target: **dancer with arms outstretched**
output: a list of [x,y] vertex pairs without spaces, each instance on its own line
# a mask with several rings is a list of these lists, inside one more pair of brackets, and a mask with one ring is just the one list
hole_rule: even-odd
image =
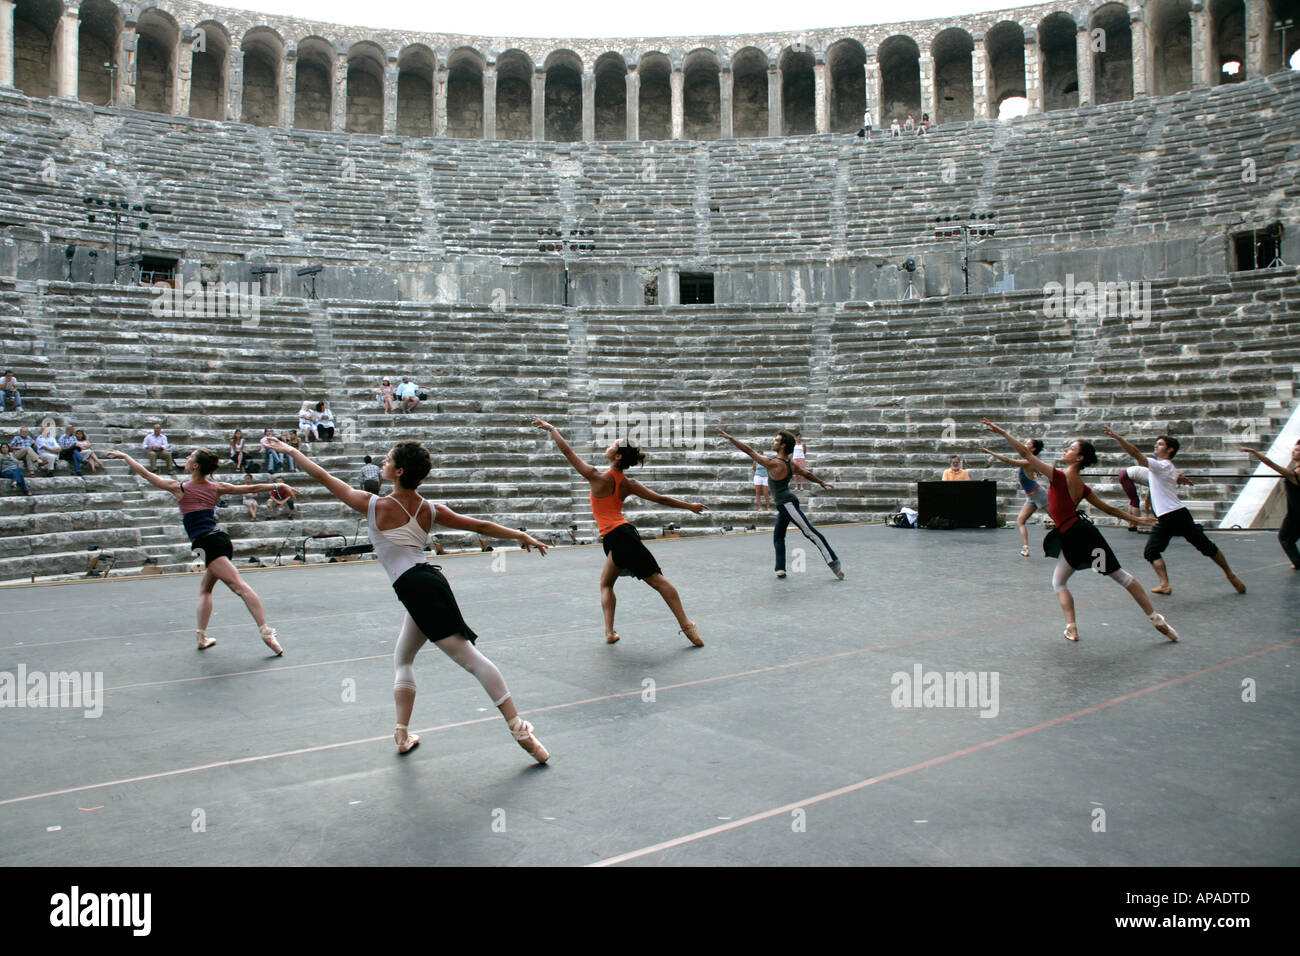
[[1291,451],[1289,467],[1285,467],[1274,462],[1259,452],[1246,446],[1240,446],[1240,450],[1250,455],[1281,475],[1286,492],[1287,504],[1287,511],[1278,535],[1279,542],[1295,570],[1300,570],[1300,548],[1297,548],[1297,542],[1300,538],[1300,441],[1297,441]]
[[658,592],[673,613],[683,634],[694,646],[704,646],[696,625],[686,617],[678,591],[664,576],[656,560],[641,540],[638,531],[622,514],[623,502],[627,496],[635,496],[657,504],[691,511],[697,515],[707,510],[707,506],[657,494],[624,474],[627,469],[644,462],[645,456],[638,446],[623,439],[614,442],[605,449],[604,456],[611,466],[603,472],[579,458],[555,426],[536,416],[531,423],[551,435],[559,449],[578,473],[589,482],[591,505],[606,556],[600,579],[600,591],[607,643],[616,643],[621,637],[614,628],[616,601],[613,588],[621,572],[628,571]]
[[[1048,505],[1048,493],[1025,470],[1030,465],[1027,461],[1015,459],[996,453],[981,445],[981,451],[1006,463],[1018,467],[1017,479],[1028,500],[1021,510],[1017,518],[1017,527],[1022,540],[1021,556],[1028,558],[1030,554],[1026,521],[1039,509],[1046,509]],[[1030,440],[1028,444],[1034,454],[1039,454],[1044,446],[1042,440],[1036,438]]]
[[407,753],[419,743],[419,736],[408,732],[416,696],[413,659],[428,640],[479,681],[506,721],[513,738],[541,764],[550,756],[535,736],[533,726],[520,717],[499,669],[475,647],[477,635],[464,621],[451,588],[438,567],[425,562],[424,549],[433,525],[516,541],[526,550],[536,549],[544,556],[547,547],[522,531],[515,531],[492,522],[460,515],[445,506],[422,498],[416,490],[432,469],[432,460],[427,448],[417,441],[400,441],[391,448],[381,466],[382,478],[393,483],[393,492],[384,498],[350,486],[345,480],[333,476],[298,449],[272,438],[267,447],[289,458],[350,508],[367,516],[370,541],[406,613],[394,653],[394,695],[397,717],[394,737],[399,753]]

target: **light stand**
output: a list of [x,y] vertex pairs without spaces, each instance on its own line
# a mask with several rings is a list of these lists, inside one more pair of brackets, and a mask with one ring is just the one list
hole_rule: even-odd
[[914,285],[914,273],[916,269],[916,263],[914,259],[909,258],[904,262],[903,267],[907,275],[907,288],[902,298],[906,300],[918,298]]
[[[558,252],[562,254],[570,252],[594,252],[596,247],[594,241],[596,231],[588,229],[571,229],[566,240],[563,229],[549,228],[538,228],[538,252]],[[569,307],[570,285],[569,257],[565,254],[563,258],[564,282],[563,291],[565,307]]]
[[1273,21],[1272,28],[1275,33],[1280,33],[1280,58],[1281,70],[1287,69],[1285,35],[1287,30],[1294,27],[1294,20],[1290,19]]
[[996,228],[991,223],[996,217],[996,212],[971,213],[965,219],[960,215],[935,217],[934,238],[955,238],[960,234],[963,244],[963,256],[964,294],[969,295],[969,264],[970,238],[972,233],[977,237],[976,244],[996,234]]
[[[132,205],[124,200],[105,199],[96,196],[88,195],[82,198],[88,210],[87,221],[94,224],[100,215],[112,216],[113,228],[114,283],[118,285],[118,266],[131,262],[139,262],[142,256],[137,255],[133,258],[119,258],[120,240],[120,229],[124,219],[137,219],[140,231],[146,230],[149,225],[147,218],[153,211],[149,203]],[[126,251],[130,252],[131,244],[128,240]]]

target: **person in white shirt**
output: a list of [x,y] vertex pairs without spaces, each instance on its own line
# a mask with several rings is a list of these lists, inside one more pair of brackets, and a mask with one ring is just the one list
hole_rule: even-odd
[[315,427],[318,417],[309,400],[303,402],[298,414],[299,421],[298,426],[300,441],[305,442],[320,440]]
[[1157,438],[1152,456],[1146,456],[1141,451],[1107,426],[1104,433],[1119,442],[1122,448],[1147,470],[1152,507],[1158,522],[1144,551],[1144,556],[1152,565],[1160,580],[1160,585],[1152,589],[1152,593],[1171,594],[1172,589],[1162,554],[1174,536],[1181,536],[1218,565],[1238,593],[1246,593],[1246,585],[1231,569],[1223,553],[1208,537],[1178,497],[1176,489],[1179,473],[1172,461],[1181,446],[1177,439],[1162,435]]
[[163,434],[161,424],[154,424],[153,432],[145,437],[142,443],[142,447],[149,452],[150,460],[150,469],[157,469],[158,461],[161,460],[169,474],[174,472],[175,468],[167,437]]
[[864,138],[864,140],[870,140],[873,127],[873,123],[871,111],[868,107],[864,112],[863,127],[857,134],[859,138]]
[[53,434],[52,428],[46,428],[36,437],[35,452],[42,461],[43,467],[47,468],[52,476],[62,450]]
[[408,376],[403,376],[401,384],[397,387],[396,394],[401,401],[403,412],[411,412],[419,405],[418,388],[415,383],[410,380]]

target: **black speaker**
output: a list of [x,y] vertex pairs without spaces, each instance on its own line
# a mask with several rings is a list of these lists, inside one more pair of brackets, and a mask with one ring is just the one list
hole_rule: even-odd
[[925,481],[917,483],[918,507],[918,525],[925,528],[933,518],[947,519],[956,528],[998,527],[996,508],[996,481]]

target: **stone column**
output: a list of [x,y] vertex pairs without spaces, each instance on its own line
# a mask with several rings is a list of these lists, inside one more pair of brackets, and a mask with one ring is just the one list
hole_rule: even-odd
[[399,74],[396,57],[392,56],[387,59],[384,75],[383,106],[383,117],[382,130],[384,135],[391,136],[397,135],[398,82]]
[[7,87],[12,88],[14,84],[14,4],[13,0],[0,0],[0,87]]
[[582,141],[587,142],[594,142],[596,138],[595,133],[595,79],[594,72],[585,72],[581,75],[582,107]]
[[194,45],[194,33],[189,30],[181,30],[174,52],[175,66],[173,77],[173,98],[172,115],[187,116],[189,112],[193,65]]
[[733,74],[728,63],[722,67],[719,75],[720,93],[720,139],[734,139]]
[[483,139],[488,140],[493,140],[497,138],[496,127],[496,116],[497,110],[496,103],[497,81],[495,60],[486,65],[483,80],[483,108],[484,112],[483,131]]
[[[279,90],[279,107],[280,125],[287,129],[293,128],[296,120],[296,85],[297,57],[296,48],[287,48],[281,64]],[[242,105],[240,118],[242,121]]]
[[670,76],[671,110],[671,139],[680,140],[684,137],[684,76],[680,64],[674,64]]
[[1134,99],[1148,95],[1150,88],[1148,73],[1147,36],[1142,10],[1135,10],[1130,12],[1133,93]]
[[875,126],[879,128],[882,122],[880,98],[882,86],[876,50],[873,48],[866,51],[866,61],[864,65],[866,105],[871,110]]
[[434,85],[434,135],[438,137],[446,137],[448,130],[448,98],[449,70],[444,66],[440,66],[435,70]]
[[[923,54],[919,59],[919,64],[921,91],[921,112],[929,112],[932,122],[936,121],[937,113],[936,101],[937,89],[933,57]],[[919,125],[921,119],[920,115],[913,117]]]
[[232,45],[226,56],[226,92],[222,114],[227,121],[240,121],[242,117],[242,104],[243,84],[242,65],[243,61],[242,52]]
[[1030,28],[1025,30],[1025,43],[1024,52],[1026,97],[1028,101],[1028,113],[1032,114],[1043,112],[1044,105],[1041,85],[1040,54],[1036,29]]
[[123,29],[119,35],[118,55],[116,61],[118,68],[116,75],[117,90],[112,102],[116,105],[125,108],[134,108],[136,87],[138,59],[138,36],[136,30],[138,20],[130,19],[125,21]]
[[[973,35],[974,46],[972,52],[972,77],[973,115],[974,119],[989,118],[997,118],[991,110],[991,99],[989,95],[989,73],[984,34]],[[932,114],[932,120],[937,118]]]
[[639,131],[639,75],[634,67],[630,67],[626,79],[626,109],[627,131],[626,136],[628,141],[636,141],[640,140]]
[[[1272,22],[1268,0],[1245,0],[1245,71],[1247,79],[1267,75],[1267,44],[1273,37],[1271,26]],[[0,24],[0,37],[4,27]],[[0,58],[5,54],[0,48]],[[4,82],[0,74],[0,85]]]
[[55,96],[76,99],[78,94],[79,50],[79,16],[77,3],[70,3],[62,16],[56,29],[56,41],[58,60]]
[[823,54],[815,54],[814,69],[815,93],[814,97],[815,133],[822,134],[829,132],[829,100],[826,82],[826,66]]
[[1090,35],[1086,24],[1081,24],[1076,34],[1076,73],[1078,84],[1078,102],[1080,107],[1092,105],[1095,99],[1094,86],[1093,54]]
[[347,86],[348,60],[347,51],[336,48],[332,84],[332,118],[331,129],[336,132],[344,132],[347,128]]
[[1192,0],[1190,13],[1192,88],[1212,86],[1211,71],[1211,41],[1208,11],[1203,0]]
[[782,84],[782,72],[778,65],[770,65],[768,72],[769,137],[778,137],[783,135]]
[[532,86],[532,117],[533,139],[540,142],[545,140],[545,95],[546,75],[545,68],[537,67],[534,72]]

